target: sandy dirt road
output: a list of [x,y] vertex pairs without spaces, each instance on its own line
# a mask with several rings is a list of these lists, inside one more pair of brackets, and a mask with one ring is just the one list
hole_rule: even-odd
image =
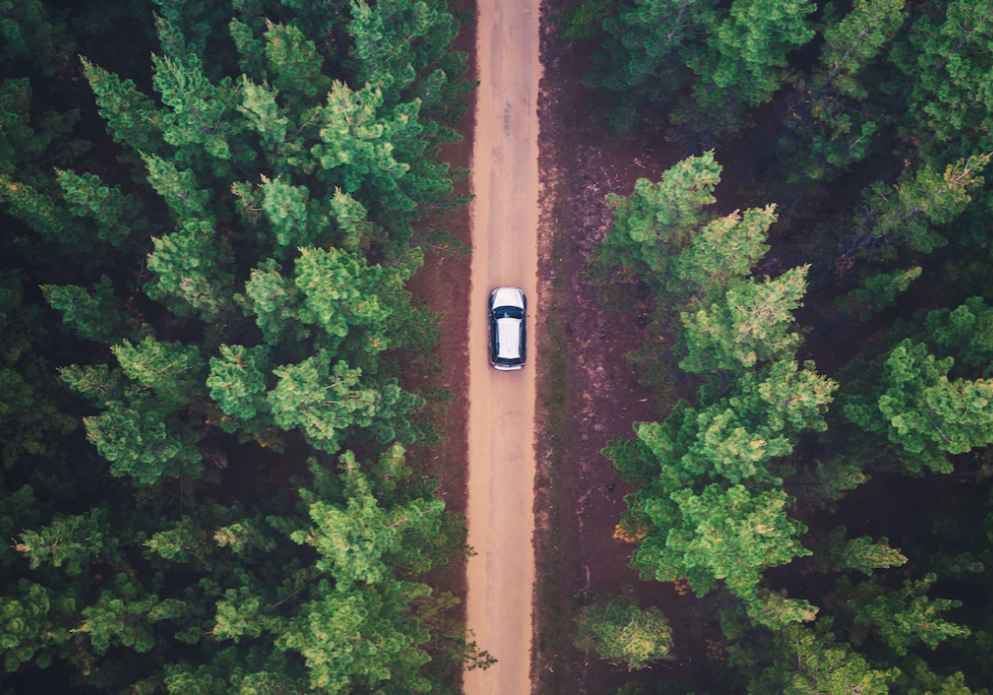
[[532,596],[534,577],[533,536],[534,432],[535,381],[534,374],[535,318],[529,319],[528,364],[519,372],[497,372],[488,364],[486,310],[489,291],[500,285],[521,286],[528,298],[529,314],[536,315],[538,192],[538,132],[537,103],[541,66],[539,60],[539,0],[478,0],[477,51],[480,84],[477,99],[471,186],[476,197],[471,207],[473,248],[470,317],[468,539],[477,554],[469,560],[467,571],[467,620],[479,647],[490,652],[499,662],[485,671],[467,671],[464,685],[467,695],[528,695],[531,691]]

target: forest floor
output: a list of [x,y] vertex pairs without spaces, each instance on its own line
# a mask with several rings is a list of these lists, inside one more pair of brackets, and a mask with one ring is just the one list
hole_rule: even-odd
[[[546,21],[541,39],[545,69],[540,102],[541,136],[542,210],[539,289],[542,339],[539,345],[538,474],[536,481],[537,552],[536,633],[533,685],[537,695],[581,694],[602,695],[632,679],[654,684],[663,677],[696,681],[707,645],[706,635],[695,634],[691,623],[692,597],[683,586],[642,581],[628,565],[634,545],[614,539],[614,530],[625,507],[624,496],[631,491],[600,452],[614,436],[631,436],[633,422],[655,420],[668,404],[655,401],[656,394],[640,384],[623,357],[644,339],[637,312],[605,307],[585,268],[591,251],[604,239],[611,215],[604,198],[610,193],[629,194],[639,176],[658,181],[663,171],[687,154],[665,142],[642,138],[614,141],[602,130],[588,124],[586,117],[590,96],[581,79],[590,66],[588,45],[561,40]],[[672,660],[629,674],[575,648],[570,641],[578,609],[592,600],[632,592],[642,604],[659,606],[671,622],[676,646]]]

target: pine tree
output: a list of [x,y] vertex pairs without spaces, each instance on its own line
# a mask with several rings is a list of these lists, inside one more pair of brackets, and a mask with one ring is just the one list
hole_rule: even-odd
[[[784,360],[756,373],[743,376],[735,393],[704,406],[691,407],[685,402],[680,402],[663,423],[636,423],[635,430],[644,447],[632,451],[644,478],[662,480],[667,495],[689,484],[723,480],[735,484],[750,480],[780,482],[772,461],[790,453],[799,434],[804,431],[826,429],[824,415],[836,387],[833,382],[817,375],[812,369],[798,370],[795,363]],[[612,460],[623,450],[615,447],[604,451]],[[645,459],[648,452],[658,459],[649,463]]]
[[657,185],[646,179],[638,179],[632,195],[626,198],[614,195],[608,196],[607,201],[613,212],[613,222],[603,247],[598,252],[596,263],[606,266],[629,266],[656,283],[664,282],[670,257],[685,246],[693,232],[709,220],[703,209],[715,202],[712,192],[719,182],[721,167],[714,160],[712,151],[698,157],[691,157],[680,162],[665,172]]
[[156,154],[163,146],[162,127],[163,115],[150,98],[139,91],[131,80],[122,81],[115,75],[93,64],[84,57],[81,57],[84,73],[96,98],[97,106],[101,116],[107,121],[108,130],[115,141],[147,154]]
[[417,672],[431,657],[420,647],[429,636],[407,612],[410,602],[427,597],[431,591],[427,586],[392,579],[379,584],[342,591],[333,590],[327,581],[323,581],[312,592],[313,598],[305,603],[277,644],[279,648],[298,653],[306,659],[311,687],[335,695],[346,693],[355,688],[376,688],[395,683],[404,690],[417,692],[430,690],[430,683]]
[[50,665],[53,659],[66,651],[65,646],[73,637],[69,626],[76,610],[75,599],[71,592],[59,595],[27,579],[21,579],[5,590],[5,595],[0,598],[0,649],[4,656],[5,669],[9,672],[16,672],[22,664],[32,661],[42,667]]
[[766,278],[761,284],[752,278],[735,283],[729,288],[725,297],[698,311],[681,315],[685,330],[686,357],[680,362],[680,367],[689,372],[739,371],[764,362],[791,356],[802,339],[801,335],[790,327],[794,320],[790,312],[802,305],[801,301],[806,289],[806,276],[809,266],[803,266],[788,271],[775,279]]
[[634,509],[635,513],[653,528],[635,552],[631,563],[647,578],[664,581],[686,578],[699,596],[715,589],[717,580],[723,580],[729,591],[748,602],[760,600],[759,586],[762,571],[766,568],[790,562],[794,557],[809,555],[810,551],[803,549],[796,538],[806,530],[802,524],[787,517],[784,511],[788,498],[784,492],[774,489],[753,493],[741,485],[728,487],[712,483],[698,495],[688,488],[671,493],[671,504],[649,499]]
[[101,456],[111,462],[110,472],[119,477],[129,475],[138,483],[150,484],[163,476],[197,475],[200,471],[201,457],[194,444],[202,434],[187,429],[174,419],[167,417],[168,412],[156,406],[151,399],[138,397],[128,404],[116,402],[99,415],[84,418],[88,440],[95,445]]
[[896,685],[910,695],[988,695],[989,691],[985,689],[974,690],[969,688],[963,672],[957,672],[950,675],[941,675],[932,671],[924,661],[918,658],[913,673],[903,673]]
[[914,280],[919,277],[922,271],[919,266],[905,270],[899,270],[888,273],[863,274],[860,283],[861,287],[857,288],[838,298],[837,305],[839,310],[845,312],[858,312],[860,321],[867,321],[873,313],[895,305],[897,296],[906,291]]
[[201,221],[212,222],[217,218],[208,211],[210,200],[210,191],[199,189],[196,175],[192,170],[178,167],[174,162],[151,154],[142,154],[147,169],[148,181],[158,194],[162,196],[176,220],[181,224],[193,223]]
[[[298,167],[308,174],[313,171],[313,165],[305,154],[302,144],[293,136],[291,128],[290,110],[282,107],[277,102],[278,91],[270,87],[266,81],[256,85],[247,75],[242,75],[240,86],[243,95],[241,103],[236,107],[244,118],[246,130],[256,130],[261,137],[261,144],[275,170],[280,174],[289,173],[294,168]],[[304,124],[299,128],[298,133],[306,128]]]
[[902,466],[914,474],[920,474],[925,467],[935,472],[951,472],[952,466],[946,455],[963,453],[993,441],[989,426],[993,388],[983,380],[972,381],[965,379],[951,381],[946,377],[955,361],[951,358],[937,360],[924,344],[906,339],[879,358],[870,367],[874,372],[864,374],[844,390],[841,399],[843,416],[867,432],[887,439]]
[[[155,21],[166,56],[152,55],[153,83],[167,109],[162,111],[160,125],[164,141],[177,149],[176,163],[185,168],[195,166],[201,159],[199,152],[206,152],[218,160],[246,163],[252,158],[249,152],[236,146],[232,149],[232,139],[238,135],[239,124],[231,122],[236,113],[236,91],[232,78],[224,77],[215,85],[204,73],[200,57],[195,53],[177,45],[182,43],[182,38],[168,20],[160,17]],[[215,171],[226,171],[227,167],[219,162],[210,162]]]
[[419,134],[421,127],[418,122],[419,101],[395,107],[392,117],[385,117],[379,113],[384,101],[381,90],[367,86],[356,92],[341,82],[334,82],[327,96],[327,105],[321,109],[321,123],[320,138],[323,144],[315,145],[311,151],[325,174],[323,180],[340,186],[349,193],[355,193],[366,181],[375,189],[385,193],[397,189],[399,180],[410,170],[410,165],[396,160],[392,155],[396,142]]
[[19,220],[29,229],[40,236],[45,244],[65,249],[71,247],[78,250],[93,252],[95,247],[86,227],[69,212],[66,207],[29,184],[16,181],[5,174],[0,174],[0,203],[6,207],[6,213]]
[[576,620],[577,625],[576,646],[581,649],[594,651],[601,658],[613,664],[626,666],[629,671],[643,668],[651,662],[665,658],[672,647],[671,631],[665,617],[658,608],[652,606],[642,611],[632,599],[618,598],[609,602],[597,603],[583,607]]
[[[389,0],[371,5],[363,0],[350,0],[351,18],[347,28],[355,47],[346,65],[355,76],[353,84],[359,85],[370,84],[383,90],[385,103],[388,107],[413,98],[419,99],[425,112],[438,121],[453,125],[464,112],[463,97],[467,92],[467,86],[454,81],[466,71],[466,54],[448,49],[458,34],[459,21],[451,12],[448,4],[439,0]],[[458,138],[454,132],[432,126],[440,139]]]
[[954,357],[955,361],[952,370],[981,370],[983,377],[993,376],[989,372],[989,365],[993,360],[993,308],[987,307],[982,297],[971,297],[956,309],[942,309],[930,312],[924,317],[927,334],[928,344],[934,346],[936,353]]
[[857,0],[847,14],[823,27],[824,42],[818,66],[808,78],[796,78],[796,92],[790,97],[794,103],[790,121],[790,133],[779,142],[781,146],[796,153],[782,166],[789,178],[796,181],[805,177],[816,180],[830,179],[866,157],[874,148],[882,131],[893,119],[870,95],[863,78],[905,21],[904,0]]
[[97,225],[99,238],[115,246],[120,246],[136,229],[140,230],[148,226],[142,204],[132,196],[122,193],[119,188],[105,186],[99,177],[86,173],[80,175],[66,171],[57,171],[58,179],[63,191],[64,198],[70,205],[70,209],[75,215],[91,217]]
[[926,151],[940,157],[965,157],[993,152],[993,142],[990,138],[990,69],[993,63],[985,48],[993,33],[993,5],[987,0],[972,2],[954,0],[943,4],[944,13],[926,14],[915,22],[907,43],[895,52],[895,61],[905,75],[911,76],[909,127],[913,137],[920,140]]
[[73,140],[69,138],[80,117],[80,109],[70,109],[63,112],[52,110],[40,114],[32,112],[31,107],[34,101],[34,91],[28,77],[3,79],[0,83],[0,118],[4,125],[0,138],[0,173],[35,187],[50,185],[51,170],[39,164],[54,156],[61,158],[77,154],[88,148],[88,143]]
[[889,546],[889,541],[885,536],[874,542],[870,536],[865,536],[845,541],[846,527],[841,525],[831,533],[829,540],[829,550],[830,556],[838,568],[855,570],[871,576],[874,570],[904,565],[907,561],[907,557],[902,555],[900,551]]
[[716,3],[708,2],[699,3],[680,0],[642,0],[631,6],[619,6],[616,16],[611,12],[602,20],[602,29],[610,35],[594,58],[598,65],[586,78],[588,85],[605,87],[615,92],[628,109],[636,108],[637,100],[633,95],[659,104],[672,99],[680,87],[690,79],[692,74],[687,67],[705,51],[705,37],[708,29],[721,16]]
[[772,695],[782,693],[823,693],[831,695],[853,692],[858,692],[864,695],[886,695],[891,692],[888,686],[900,672],[895,668],[884,670],[876,667],[844,643],[836,640],[829,630],[817,630],[795,624],[787,627],[777,635],[771,653],[756,655],[764,661],[771,655],[774,664],[764,669],[750,681],[749,695]]
[[68,38],[64,13],[54,13],[40,0],[3,0],[0,4],[0,12],[5,19],[0,24],[0,43],[3,47],[2,54],[4,60],[12,63],[21,58],[41,67],[44,76],[52,76],[60,63],[68,62],[69,56],[75,49],[74,43]]
[[167,407],[178,407],[192,400],[203,379],[205,366],[197,347],[159,341],[149,336],[136,346],[125,340],[110,348],[125,374],[144,388],[153,390],[157,402]]
[[849,638],[853,645],[861,645],[871,633],[900,655],[906,655],[908,649],[918,644],[923,644],[933,651],[940,643],[955,637],[969,635],[969,629],[942,619],[941,614],[947,610],[961,606],[961,602],[947,599],[929,599],[926,594],[936,580],[935,575],[929,574],[919,581],[906,580],[901,589],[888,589],[876,580],[865,581],[853,588],[844,580],[840,581],[839,592],[845,598],[841,610],[851,621]]
[[108,341],[118,338],[125,330],[125,316],[123,303],[116,296],[110,277],[102,275],[99,283],[95,287],[93,296],[84,287],[72,286],[43,285],[42,290],[46,300],[52,308],[62,311],[64,323],[86,339]]
[[281,182],[278,178],[272,181],[263,176],[261,189],[263,194],[262,207],[275,232],[276,242],[282,246],[293,246],[310,242],[307,229],[309,192],[305,186],[295,187]]
[[285,365],[273,370],[278,379],[277,386],[266,395],[276,424],[285,429],[299,428],[312,446],[328,453],[334,453],[341,449],[341,437],[353,426],[373,428],[378,420],[409,416],[410,412],[420,406],[419,400],[406,403],[396,410],[390,408],[400,395],[381,391],[371,387],[360,379],[361,370],[349,368],[345,362],[339,361],[332,366],[330,356],[326,350],[319,350],[317,354],[296,365]]
[[817,616],[820,609],[803,599],[790,599],[786,590],[773,591],[765,588],[760,588],[755,596],[750,598],[744,605],[744,612],[751,624],[755,626],[760,626],[776,632],[782,631],[792,624],[813,621]]
[[400,284],[406,277],[390,278],[388,273],[378,266],[369,267],[363,257],[332,248],[327,250],[303,248],[296,264],[296,285],[306,296],[303,304],[307,322],[313,322],[323,330],[327,337],[323,343],[336,352],[357,328],[364,338],[352,349],[375,354],[388,348],[391,342],[384,329],[389,325],[388,320],[394,309],[388,304],[391,284]]
[[30,558],[30,569],[36,569],[43,563],[48,563],[57,568],[65,566],[65,572],[70,576],[80,575],[92,563],[98,560],[109,564],[119,562],[122,558],[118,550],[119,542],[110,529],[110,514],[106,508],[95,508],[86,514],[71,516],[56,515],[52,522],[38,531],[26,530],[21,533],[21,542],[16,545],[16,550]]
[[623,269],[633,270],[639,279],[649,283],[660,295],[663,311],[679,310],[682,306],[715,300],[734,282],[748,275],[752,266],[769,248],[765,242],[769,228],[776,221],[775,206],[755,208],[721,217],[710,214],[705,209],[714,203],[713,190],[720,180],[721,167],[713,160],[713,151],[686,159],[667,170],[658,184],[639,178],[630,197],[611,195],[606,199],[613,210],[613,221],[604,244],[595,251],[592,265],[596,273],[620,276]]
[[673,281],[669,283],[667,295],[675,298],[687,293],[689,288],[693,288],[703,301],[714,298],[725,289],[732,280],[747,276],[756,262],[769,250],[769,246],[765,243],[769,227],[776,221],[775,206],[770,204],[763,209],[749,209],[742,215],[737,212],[709,223],[692,236],[690,243],[672,262]]
[[214,320],[231,311],[233,275],[229,269],[229,257],[222,245],[218,243],[213,225],[207,221],[184,223],[181,229],[165,236],[153,239],[155,249],[148,259],[148,267],[155,275],[155,280],[145,286],[147,294],[154,299],[165,302],[178,316],[198,315],[205,320]]
[[271,364],[269,346],[250,348],[238,345],[232,346],[220,345],[219,355],[210,358],[210,374],[205,383],[210,390],[210,395],[224,412],[225,416],[220,424],[223,429],[230,431],[238,427],[255,434],[268,427],[270,420],[268,402],[265,397]]
[[146,593],[138,582],[124,574],[116,574],[112,580],[112,588],[101,592],[99,599],[92,605],[82,609],[83,622],[79,629],[88,639],[97,655],[103,655],[112,647],[127,647],[140,654],[151,650],[156,645],[153,624],[172,615],[177,609],[181,610],[180,602],[174,600],[160,601],[156,595]]
[[906,169],[897,183],[891,188],[878,181],[863,190],[862,209],[859,213],[858,240],[854,247],[873,247],[883,243],[882,255],[892,257],[898,245],[905,245],[913,250],[927,253],[946,244],[948,240],[934,228],[950,223],[963,212],[972,200],[970,193],[984,182],[979,174],[989,162],[990,155],[983,154],[958,160],[955,164],[948,164],[941,174],[928,163],[913,173]]
[[216,639],[223,640],[231,639],[237,644],[242,637],[253,638],[260,637],[266,628],[266,621],[264,616],[259,613],[263,603],[261,598],[252,594],[246,587],[241,587],[237,590],[231,589],[224,593],[224,599],[217,602],[217,612],[215,618],[215,624],[211,633]]
[[302,103],[307,103],[316,96],[329,92],[332,88],[332,82],[320,72],[323,60],[317,52],[314,42],[306,39],[301,31],[295,26],[267,23],[265,51],[268,69],[272,72],[272,88]]
[[338,231],[338,246],[344,250],[350,252],[356,251],[372,241],[374,232],[374,225],[368,221],[366,208],[348,194],[336,188],[335,193],[331,201],[331,213],[337,223]]
[[348,503],[345,507],[315,500],[311,501],[309,513],[315,527],[307,531],[297,531],[291,536],[295,542],[314,546],[321,556],[316,565],[318,569],[333,575],[340,590],[357,585],[379,584],[392,576],[391,566],[402,566],[410,573],[420,574],[432,566],[431,558],[423,553],[419,546],[432,537],[439,535],[445,504],[439,499],[417,499],[383,509],[366,475],[362,473],[353,454],[347,451],[340,459],[345,473],[345,494]]
[[4,394],[0,402],[0,450],[5,468],[11,468],[26,456],[52,457],[57,452],[59,435],[66,435],[78,428],[78,419],[67,412],[64,401],[64,394],[60,393],[48,362],[40,353],[48,333],[43,326],[43,312],[41,307],[25,301],[23,277],[21,273],[0,271],[0,323],[4,328],[0,345],[0,393]]
[[728,15],[711,25],[706,39],[707,50],[691,58],[688,64],[699,77],[694,84],[692,100],[684,99],[671,117],[673,123],[711,138],[738,131],[749,122],[743,113],[745,106],[756,106],[767,102],[786,80],[787,53],[809,42],[816,34],[806,17],[817,9],[814,4],[806,1],[782,3],[771,0],[738,0],[732,4]]

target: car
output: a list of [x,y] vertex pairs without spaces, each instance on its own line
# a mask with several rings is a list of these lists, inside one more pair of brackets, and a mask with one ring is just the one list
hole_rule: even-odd
[[527,332],[526,321],[526,298],[523,291],[516,287],[498,287],[490,294],[488,315],[489,337],[489,355],[491,364],[495,369],[505,371],[522,369],[526,359],[526,336]]

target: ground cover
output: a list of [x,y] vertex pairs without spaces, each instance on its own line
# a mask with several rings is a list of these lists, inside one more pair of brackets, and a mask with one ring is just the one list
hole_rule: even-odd
[[590,97],[581,80],[588,67],[588,46],[561,40],[547,24],[543,34],[544,77],[540,110],[542,126],[540,167],[543,175],[541,281],[543,341],[540,345],[536,502],[538,532],[534,684],[536,693],[604,693],[632,678],[624,672],[576,649],[570,642],[579,608],[598,597],[631,590],[645,605],[659,605],[670,620],[677,646],[671,660],[637,673],[637,679],[654,683],[661,669],[675,679],[701,680],[708,635],[695,633],[691,617],[693,597],[679,587],[641,580],[628,563],[633,545],[613,538],[629,488],[600,451],[612,437],[631,435],[631,422],[653,419],[664,406],[628,367],[623,354],[639,346],[642,336],[637,313],[604,306],[585,268],[589,253],[603,240],[610,217],[604,198],[609,193],[628,193],[638,177],[657,177],[683,153],[665,143],[642,139],[618,142],[584,120]]

